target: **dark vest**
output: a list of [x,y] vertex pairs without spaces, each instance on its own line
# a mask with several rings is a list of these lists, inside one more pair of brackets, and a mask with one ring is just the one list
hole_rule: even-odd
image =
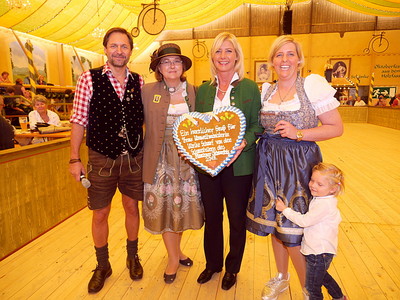
[[[129,76],[123,101],[120,100],[106,73],[102,74],[103,67],[90,70],[93,83],[93,94],[90,101],[89,112],[89,120],[86,132],[87,134],[87,146],[91,149],[104,155],[112,159],[116,159],[120,154],[126,151],[135,156],[139,153],[143,145],[143,107],[141,97],[141,92],[139,75],[132,72],[132,76]],[[125,137],[121,134],[123,126],[126,128]]]

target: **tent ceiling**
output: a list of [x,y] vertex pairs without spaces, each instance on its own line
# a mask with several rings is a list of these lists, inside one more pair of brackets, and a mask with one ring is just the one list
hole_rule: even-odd
[[[137,25],[138,16],[142,8],[141,2],[152,3],[151,0],[134,1],[120,0],[30,0],[32,6],[28,9],[11,9],[6,5],[6,0],[1,0],[0,5],[0,22],[1,26],[53,41],[69,45],[86,50],[103,54],[102,40],[93,37],[92,33],[97,27],[107,29],[116,26],[123,27],[130,30]],[[208,23],[222,17],[239,6],[245,3],[263,5],[284,5],[288,2],[299,3],[307,0],[206,0],[159,0],[159,8],[165,12],[167,19],[165,30],[176,30],[194,28]],[[331,2],[351,10],[362,13],[379,16],[400,16],[400,0],[329,0]],[[133,41],[142,49],[146,49],[157,37],[143,32]],[[312,0],[317,3],[324,0]]]

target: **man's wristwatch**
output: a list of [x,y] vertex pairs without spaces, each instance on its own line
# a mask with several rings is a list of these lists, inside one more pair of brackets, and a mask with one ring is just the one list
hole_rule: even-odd
[[300,130],[298,130],[296,134],[296,142],[300,142],[303,138],[303,132]]

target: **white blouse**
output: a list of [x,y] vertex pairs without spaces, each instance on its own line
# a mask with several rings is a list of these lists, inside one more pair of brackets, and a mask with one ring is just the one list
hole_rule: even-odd
[[338,231],[339,225],[342,219],[337,205],[338,199],[334,196],[327,196],[323,197],[315,197],[311,200],[308,213],[302,214],[290,208],[283,209],[283,214],[294,223],[304,228],[304,233],[301,245],[301,252],[305,255],[327,253],[336,254],[338,243]]
[[[170,104],[168,108],[168,114],[181,115],[179,114],[187,113],[189,112],[189,108],[187,103],[185,102],[181,102],[183,103],[174,104]],[[187,83],[185,80],[182,85],[182,93],[181,93],[183,98],[186,99],[187,95]]]
[[[337,108],[340,104],[334,96],[337,91],[333,88],[332,88],[325,78],[319,75],[315,74],[311,74],[305,78],[304,84],[304,88],[307,95],[317,116]],[[262,110],[269,111],[295,111],[300,109],[300,101],[296,93],[293,99],[288,101],[283,102],[280,104],[273,103],[269,103],[269,101],[263,101],[267,91],[271,84],[267,82],[262,85],[261,102],[262,100]],[[276,93],[277,89],[275,89],[272,93],[270,97]]]
[[189,112],[189,109],[187,103],[185,102],[186,103],[171,104],[169,105],[168,110],[168,114],[180,115]]
[[[40,122],[44,122],[39,113],[35,110],[34,110],[30,112],[28,116],[29,120],[30,129],[32,129],[32,130],[36,128],[36,123]],[[49,118],[48,124],[57,126],[61,126],[61,122],[59,117],[55,112],[48,110],[47,109],[47,114]]]
[[217,87],[217,91],[215,95],[213,110],[226,106],[230,106],[231,105],[230,101],[230,97],[231,91],[233,87],[232,82],[233,82],[239,79],[239,75],[235,72],[235,73],[232,78],[230,84],[225,93],[223,99],[219,99],[217,95],[218,93],[219,84],[218,81],[218,77],[216,76]]

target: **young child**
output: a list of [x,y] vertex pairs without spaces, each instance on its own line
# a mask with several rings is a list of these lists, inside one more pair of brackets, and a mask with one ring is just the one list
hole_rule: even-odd
[[320,163],[313,168],[312,176],[309,185],[313,198],[310,203],[309,210],[306,214],[302,214],[287,207],[285,203],[280,199],[276,201],[276,210],[282,211],[283,215],[294,223],[304,228],[304,234],[301,245],[301,252],[305,255],[306,261],[306,288],[308,292],[310,300],[323,299],[323,295],[320,288],[324,285],[334,300],[345,300],[346,298],[343,294],[341,289],[337,283],[327,271],[334,255],[336,255],[338,240],[338,228],[341,221],[340,213],[337,207],[337,200],[336,196],[344,190],[344,177],[342,171],[332,164]]

